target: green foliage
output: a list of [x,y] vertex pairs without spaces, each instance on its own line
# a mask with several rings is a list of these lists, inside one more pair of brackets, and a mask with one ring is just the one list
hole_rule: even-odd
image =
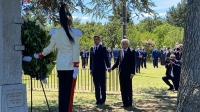
[[166,18],[167,22],[172,25],[180,27],[184,27],[183,28],[185,27],[186,17],[187,14],[185,13],[187,12],[186,5],[186,0],[182,0],[179,4],[178,2],[176,9],[174,6],[171,7],[167,13]]
[[[59,23],[59,19],[58,15],[60,4],[66,3],[69,8],[70,12],[79,12],[79,11],[83,14],[88,14],[94,16],[92,17],[101,18],[108,18],[108,16],[110,16],[108,12],[115,10],[116,6],[120,7],[125,1],[127,8],[129,12],[135,13],[135,15],[139,16],[143,13],[155,14],[155,13],[151,8],[151,7],[155,7],[155,5],[152,1],[146,0],[139,0],[141,1],[135,0],[93,0],[89,0],[86,2],[83,0],[46,0],[48,1],[42,0],[30,0],[32,1],[28,3],[24,3],[22,7],[23,11],[23,13],[28,14],[32,14],[30,15],[37,16],[38,14],[43,15],[39,17],[41,20],[41,17],[50,24],[52,23],[57,24]],[[129,21],[130,17],[126,20]]]
[[152,18],[148,17],[144,19],[139,23],[137,29],[138,27],[138,31],[139,30],[142,32],[153,32],[154,29],[158,26],[163,24],[163,20],[159,17],[155,16]]
[[147,53],[147,59],[150,60],[152,56],[152,52],[154,48],[156,45],[154,41],[149,39],[150,40],[146,40],[142,41],[143,45],[143,46],[145,49]]
[[[50,40],[50,37],[45,30],[42,30],[39,26],[34,23],[36,22],[30,21],[26,21],[22,26],[21,34],[22,38],[22,44],[26,46],[25,47],[26,49],[21,53],[25,56],[33,56],[34,52],[35,53],[38,53],[49,44]],[[36,59],[33,57],[31,62],[27,62],[23,61],[22,66],[24,73],[25,74],[29,75],[32,77],[36,77],[36,79],[42,78],[40,77],[44,75],[45,75],[48,77],[51,73],[51,72],[55,65],[54,60],[55,62],[55,53],[53,52],[51,53],[43,58],[44,59]]]

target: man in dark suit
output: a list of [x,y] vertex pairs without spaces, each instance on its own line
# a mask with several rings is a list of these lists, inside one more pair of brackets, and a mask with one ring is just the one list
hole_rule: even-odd
[[160,50],[160,59],[161,65],[165,65],[165,58],[166,60],[165,54],[166,50],[166,46],[162,46],[164,47]]
[[89,53],[89,52],[86,48],[86,67],[88,65]]
[[114,59],[113,57],[114,61],[115,63],[117,59],[119,54],[119,51],[117,47],[115,47],[113,51],[113,55]]
[[[162,77],[162,79],[169,87],[168,91],[169,90],[173,90],[175,87],[175,90],[178,90],[179,86],[180,73],[181,71],[180,66],[181,66],[179,61],[177,59],[176,61],[176,56],[173,54],[171,54],[169,59],[168,57],[166,60],[165,68],[166,66],[166,75]],[[168,81],[171,80],[172,80],[173,85]]]
[[113,57],[111,48],[109,47],[107,51],[107,56],[110,64],[111,66],[111,62],[112,58]]
[[142,57],[142,53],[139,46],[138,45],[135,51],[135,61],[136,59],[135,68],[136,66],[135,70],[136,68],[136,73],[140,73],[140,68]]
[[144,65],[144,68],[146,68],[146,61],[147,53],[145,49],[144,50],[144,46],[141,51],[142,55],[141,64],[142,69]]
[[106,47],[100,44],[101,41],[99,36],[94,36],[94,40],[95,46],[90,48],[90,73],[93,77],[93,80],[95,88],[95,93],[96,103],[97,105],[101,105],[105,103],[106,99],[106,65],[109,73],[111,71],[110,66],[110,64],[107,57]]
[[156,66],[158,69],[158,62],[159,56],[159,52],[156,47],[155,47],[153,51],[152,51],[153,65],[154,69]]
[[170,48],[169,46],[165,52],[165,59],[170,57],[171,53]]
[[84,48],[83,47],[80,53],[81,58],[82,62],[82,68],[85,69],[86,61],[86,56],[87,54]]
[[132,106],[132,79],[135,74],[135,52],[134,50],[130,50],[129,45],[129,40],[127,39],[122,39],[121,43],[122,45],[122,51],[121,49],[118,57],[117,60],[113,66],[112,69],[113,70],[118,67],[119,78],[120,82],[120,87],[122,99],[123,105],[122,107],[127,108]]
[[177,60],[180,61],[181,61],[182,55],[181,49],[180,48],[176,48],[176,52],[173,54],[175,55]]

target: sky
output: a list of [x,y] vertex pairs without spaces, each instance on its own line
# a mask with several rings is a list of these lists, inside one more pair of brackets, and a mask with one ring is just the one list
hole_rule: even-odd
[[[165,17],[166,13],[169,9],[171,7],[174,5],[176,7],[179,2],[181,2],[181,0],[165,0],[167,1],[161,0],[151,0],[156,6],[157,7],[152,7],[152,9],[158,13],[161,17]],[[80,13],[74,13],[76,12],[72,13],[74,19],[77,18],[81,20],[81,22],[94,21],[96,22],[105,23],[109,21],[106,19],[96,19],[94,16],[93,19],[91,15],[84,15]],[[138,19],[137,17],[133,18],[133,20],[136,24],[137,23],[145,17],[151,16],[147,14],[144,14],[144,17],[142,17]],[[92,1],[90,0],[85,0],[85,2]]]

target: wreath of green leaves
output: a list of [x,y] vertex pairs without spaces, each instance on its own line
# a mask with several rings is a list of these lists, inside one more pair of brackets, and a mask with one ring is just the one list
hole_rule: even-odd
[[55,66],[55,59],[56,55],[55,51],[50,53],[50,54],[41,59],[35,59],[33,55],[35,54],[33,53],[40,53],[50,42],[50,36],[47,31],[44,30],[39,27],[41,26],[35,25],[37,24],[33,21],[29,21],[28,19],[22,26],[21,34],[22,40],[22,44],[25,45],[25,50],[21,53],[25,56],[30,56],[32,57],[32,61],[31,62],[27,62],[23,61],[22,63],[22,67],[25,75],[29,75],[33,78],[36,78],[37,80],[44,76],[48,77],[52,72],[52,71]]

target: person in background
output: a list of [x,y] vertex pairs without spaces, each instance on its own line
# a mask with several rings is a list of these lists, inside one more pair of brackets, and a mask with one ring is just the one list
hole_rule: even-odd
[[85,69],[86,63],[87,51],[86,53],[85,48],[82,48],[81,52],[80,53],[81,58],[82,62],[82,68]]
[[61,27],[56,29],[50,40],[50,44],[45,48],[43,50],[41,53],[36,53],[35,52],[34,57],[38,59],[38,58],[42,59],[43,58],[51,52],[53,51],[55,46],[57,47],[57,51],[56,68],[58,73],[59,85],[59,89],[58,93],[59,99],[58,103],[59,107],[59,112],[71,112],[72,110],[72,106],[74,91],[76,80],[78,74],[79,68],[79,37],[75,35],[70,26],[72,25],[72,17],[68,10],[66,5],[64,4],[60,6],[59,13]]
[[139,46],[137,46],[135,52],[135,61],[136,61],[135,65],[136,63],[135,68],[136,66],[135,70],[136,68],[136,73],[140,73],[140,68],[142,57],[142,53]]
[[86,67],[88,65],[88,61],[89,57],[90,54],[88,50],[86,48]]
[[[166,60],[165,68],[166,66],[166,75],[162,77],[162,79],[169,87],[168,91],[169,90],[174,90],[172,89],[178,90],[179,86],[180,72],[180,63],[177,59],[176,61],[176,56],[173,54],[171,54],[169,59],[168,57]],[[171,80],[173,84],[173,85],[168,81]]]
[[175,53],[177,48],[179,48],[179,44],[176,42],[175,46],[173,50],[173,53]]
[[144,65],[144,68],[148,68],[146,66],[146,61],[147,53],[145,49],[144,48],[143,46],[141,51],[142,55],[141,64],[142,69]]
[[154,49],[152,52],[153,65],[154,69],[156,66],[158,69],[158,62],[159,56],[159,52],[155,46]]
[[113,57],[114,61],[115,63],[117,59],[119,54],[119,51],[117,47],[115,47],[113,51],[113,55],[114,59]]
[[165,65],[165,57],[166,59],[165,54],[166,50],[166,46],[162,46],[164,47],[160,50],[160,59],[161,65]]
[[111,66],[111,61],[113,56],[112,53],[112,51],[110,47],[108,47],[107,52],[107,53],[108,60],[110,64]]
[[165,52],[165,59],[170,57],[171,54],[170,47],[167,47],[167,50]]

